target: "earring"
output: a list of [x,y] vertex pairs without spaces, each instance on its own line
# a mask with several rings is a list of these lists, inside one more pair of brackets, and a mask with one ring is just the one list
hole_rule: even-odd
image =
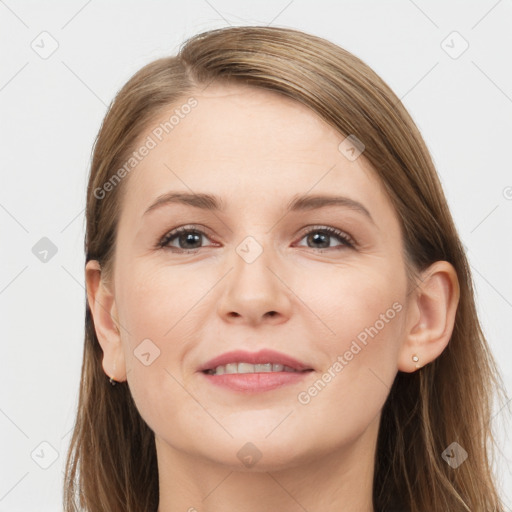
[[[109,377],[109,381],[112,386],[114,386],[118,383],[117,382],[113,377]],[[117,372],[116,371],[116,363],[117,361],[115,359],[114,364],[114,368],[113,373]]]
[[415,353],[412,357],[413,362],[417,363],[415,364],[416,368],[420,368],[420,365],[418,364],[419,358]]

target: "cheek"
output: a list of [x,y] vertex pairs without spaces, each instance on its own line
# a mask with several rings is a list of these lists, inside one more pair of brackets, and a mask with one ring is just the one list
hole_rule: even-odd
[[[405,285],[402,278],[381,264],[336,267],[316,262],[306,269],[290,266],[279,273],[293,293],[285,285],[280,289],[290,302],[288,328],[283,324],[279,328],[304,335],[301,344],[315,352],[322,367],[318,372],[318,380],[301,390],[302,398],[297,394],[290,396],[298,415],[288,426],[307,437],[311,433],[310,443],[328,445],[353,436],[365,429],[382,407],[396,372],[396,362],[402,319],[400,309]],[[116,287],[119,318],[130,334],[123,335],[129,386],[140,413],[153,430],[165,432],[167,437],[183,444],[191,425],[203,425],[205,412],[186,392],[180,383],[188,387],[189,369],[184,366],[187,353],[199,345],[208,329],[219,329],[222,336],[231,327],[218,318],[216,306],[226,283],[213,287],[226,271],[212,265],[209,272],[205,267],[191,265],[188,269],[155,264],[132,262]],[[272,417],[267,423],[274,425],[277,420]],[[248,426],[241,420],[241,432]],[[173,418],[172,426],[167,420]]]
[[205,292],[205,284],[208,280],[199,272],[181,270],[177,267],[166,267],[160,264],[131,264],[125,276],[119,276],[120,284],[116,288],[116,300],[119,305],[119,313],[131,334],[133,343],[138,341],[133,336],[153,338],[160,340],[166,337],[172,337],[174,329],[181,329],[184,325],[178,322],[183,318],[193,305]]
[[[339,426],[347,436],[355,435],[365,429],[379,413],[387,397],[397,371],[397,358],[403,338],[405,283],[404,278],[382,270],[378,272],[368,270],[362,274],[354,272],[335,282],[331,281],[328,290],[332,294],[330,300],[323,301],[321,318],[334,332],[322,344],[317,344],[317,350],[324,352],[324,364],[315,381],[301,389],[297,396],[297,401],[303,409],[303,414],[310,418],[327,418],[330,424]],[[337,428],[325,430],[326,438],[322,441],[327,446],[335,441],[340,432]]]
[[[187,432],[191,425],[181,425],[182,416],[175,414],[185,406],[189,412],[187,421],[192,422],[195,415],[198,426],[204,411],[190,407],[190,398],[182,386],[184,382],[182,369],[183,356],[193,344],[192,340],[197,334],[197,314],[194,305],[205,293],[205,279],[196,272],[184,272],[174,268],[165,268],[158,265],[130,264],[129,272],[124,275],[119,274],[119,286],[116,286],[116,299],[120,321],[126,329],[122,333],[122,337],[128,382],[132,396],[142,417],[153,430],[166,429],[171,437],[179,436],[179,432]],[[174,417],[172,424],[167,420]]]
[[[119,275],[119,284],[116,288],[116,299],[120,321],[123,326],[122,337],[128,380],[134,396],[146,390],[158,391],[166,380],[170,379],[169,371],[173,373],[177,370],[188,340],[194,331],[193,306],[204,293],[198,274],[180,272],[175,269],[165,269],[158,266],[130,265],[130,272],[125,275]],[[175,376],[181,381],[180,376]]]
[[[370,348],[370,340],[395,340],[401,330],[403,305],[406,287],[405,277],[389,268],[368,265],[363,268],[341,268],[330,271],[323,276],[321,272],[317,273],[314,280],[308,280],[299,289],[297,281],[297,294],[317,315],[318,320],[323,324],[322,332],[327,332],[325,341],[336,350],[349,350],[353,340],[358,342],[363,346]],[[388,343],[376,343],[374,348],[378,353],[383,348],[390,348]]]
[[[296,269],[282,273],[293,294],[283,287],[282,292],[288,295],[291,306],[288,321],[290,330],[304,329],[304,341],[318,344],[313,348],[322,354],[323,363],[333,363],[339,355],[346,354],[352,366],[373,364],[391,359],[396,355],[392,347],[398,346],[402,318],[401,311],[405,284],[401,276],[382,266],[368,265],[358,268],[349,266],[337,268],[323,264],[307,269]],[[140,352],[151,354],[144,359],[154,359],[153,369],[163,367],[165,362],[168,368],[178,369],[183,351],[199,343],[204,329],[218,327],[220,321],[216,317],[216,308],[222,289],[212,289],[212,283],[216,283],[222,274],[218,269],[170,267],[160,263],[153,265],[131,263],[129,273],[119,276],[119,284],[116,288],[116,298],[120,320],[128,332],[124,337],[127,369],[141,370]],[[316,278],[311,279],[312,271]]]

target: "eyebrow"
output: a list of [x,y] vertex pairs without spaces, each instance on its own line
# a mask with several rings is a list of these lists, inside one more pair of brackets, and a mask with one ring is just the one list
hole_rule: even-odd
[[[321,194],[316,195],[294,196],[287,205],[287,210],[294,212],[312,210],[332,206],[340,206],[354,210],[364,215],[375,225],[375,222],[367,208],[359,202],[353,199],[346,197]],[[171,204],[183,204],[205,210],[218,211],[225,211],[225,205],[219,197],[213,195],[200,193],[168,192],[158,197],[147,209],[143,215],[163,206]]]

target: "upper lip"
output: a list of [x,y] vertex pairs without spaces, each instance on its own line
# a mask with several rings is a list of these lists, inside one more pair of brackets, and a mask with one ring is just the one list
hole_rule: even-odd
[[281,364],[290,367],[298,371],[311,370],[312,368],[306,364],[288,355],[269,349],[264,349],[257,352],[250,352],[242,350],[237,350],[224,353],[204,363],[199,369],[199,371],[213,370],[218,366],[239,362],[244,362],[252,364],[266,364],[264,363]]

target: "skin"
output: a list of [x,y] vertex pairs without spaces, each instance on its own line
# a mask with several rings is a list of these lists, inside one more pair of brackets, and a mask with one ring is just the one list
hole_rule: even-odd
[[[436,359],[446,346],[452,332],[459,292],[455,270],[448,262],[435,262],[408,293],[400,225],[395,211],[370,163],[363,155],[351,162],[337,149],[344,137],[304,106],[274,93],[240,86],[217,84],[193,95],[199,103],[126,178],[112,277],[107,282],[97,262],[89,262],[86,269],[88,298],[103,356],[104,373],[119,381],[127,380],[139,412],[155,433],[160,483],[160,512],[224,512],[266,510],[372,512],[373,465],[381,410],[397,372],[412,372]],[[245,394],[223,389],[208,383],[197,367],[213,357],[234,349],[254,351],[267,347],[289,354],[315,368],[301,382],[263,393]],[[307,404],[298,401],[298,394],[310,388],[366,328],[373,326],[395,303],[402,307],[354,357]],[[343,195],[364,204],[374,222],[353,208],[334,206],[298,212],[287,211],[286,206],[291,197],[323,193]],[[170,191],[205,193],[221,196],[226,210],[215,212],[173,203],[143,213],[160,195]],[[171,248],[155,248],[159,240],[174,228],[191,224],[205,233],[196,244],[174,238]],[[331,234],[317,243],[306,231],[314,226],[333,227],[351,236],[357,243],[353,249]],[[249,264],[236,250],[248,235],[258,241],[263,252]],[[139,344],[148,338],[161,354],[146,367],[134,354]],[[250,441],[245,450],[262,457],[249,468],[236,455]],[[168,120],[175,104],[154,124]],[[142,142],[151,132],[152,126],[139,138]]]

